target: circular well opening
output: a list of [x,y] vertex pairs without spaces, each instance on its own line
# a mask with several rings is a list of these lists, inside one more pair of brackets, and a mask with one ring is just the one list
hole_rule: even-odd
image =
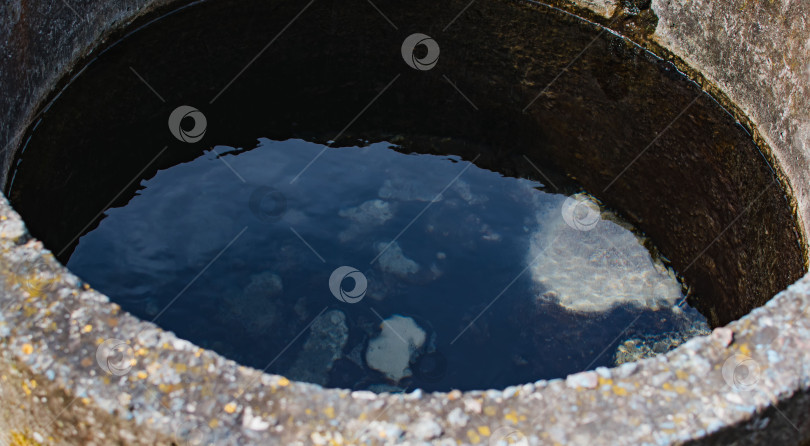
[[[403,248],[409,237],[421,237],[444,207],[465,205],[445,219],[466,215],[448,234],[454,248],[522,233],[527,213],[507,234],[488,230],[471,208],[497,216],[506,195],[491,194],[485,206],[453,179],[467,173],[498,190],[502,182],[557,199],[543,202],[563,221],[565,197],[587,197],[584,216],[570,211],[580,224],[597,201],[604,220],[619,222],[641,236],[656,263],[673,269],[688,289],[687,301],[715,327],[740,317],[800,277],[805,270],[799,230],[775,170],[741,125],[668,62],[595,25],[543,5],[505,2],[478,2],[456,20],[446,7],[432,4],[386,5],[383,15],[373,7],[348,10],[331,3],[314,4],[287,28],[301,4],[207,2],[174,12],[108,46],[65,88],[30,131],[6,190],[31,230],[63,262],[130,312],[247,365],[275,372],[301,371],[295,378],[335,386],[389,390],[499,387],[614,364],[623,342],[646,330],[662,336],[678,318],[674,310],[624,302],[595,312],[559,305],[559,290],[520,287],[536,279],[531,239],[511,258],[444,267],[447,251],[426,243],[426,254]],[[426,337],[406,362],[410,373],[403,379],[360,379],[373,341],[389,327],[401,338],[414,323]],[[373,298],[374,292],[408,295],[436,286],[435,275],[453,276],[494,276],[479,293],[451,288],[431,292],[450,296],[457,320],[444,332],[431,318],[442,306],[421,300],[403,308]],[[352,233],[352,227],[327,224],[337,213],[344,223],[375,205],[390,205],[405,193],[415,198],[386,238]],[[325,200],[332,217],[301,225],[300,209],[339,190],[359,191],[373,174],[379,181],[368,200],[350,204]],[[169,238],[171,255],[139,240],[161,228],[141,224],[171,217],[190,224]],[[627,263],[626,250],[592,249],[601,234],[567,226],[568,244]],[[291,289],[290,283],[312,284],[311,295],[274,303],[274,288]],[[331,365],[328,377],[295,360],[308,347]],[[136,207],[153,192],[163,198],[177,193],[176,201],[162,201],[161,219],[148,220],[149,208]],[[89,238],[103,229],[132,250],[107,252]],[[307,346],[308,336],[318,331],[342,345],[339,359],[321,345]],[[393,271],[378,266],[386,251],[406,274],[405,285],[385,278]],[[284,278],[280,260],[307,264],[307,277]],[[365,246],[381,256],[357,265],[350,254]],[[490,254],[481,246],[468,252],[469,260]],[[210,199],[221,203],[217,209],[192,207]],[[352,304],[365,278],[368,296]],[[660,339],[647,345],[655,354],[677,345],[656,346]],[[120,301],[115,289],[130,291],[132,299]],[[388,191],[389,204],[379,192],[393,174]],[[282,163],[278,157],[287,152],[297,156]],[[320,252],[330,239],[336,247]],[[420,266],[410,273],[408,259]],[[620,275],[599,282],[623,281]]]

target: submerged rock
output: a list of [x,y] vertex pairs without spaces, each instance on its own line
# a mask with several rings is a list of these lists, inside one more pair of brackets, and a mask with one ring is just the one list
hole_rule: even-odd
[[695,320],[691,325],[682,330],[678,331],[652,335],[648,334],[644,334],[631,337],[618,346],[613,358],[614,366],[618,366],[627,363],[659,355],[673,350],[693,337],[710,335],[711,331],[707,323]]
[[225,297],[223,303],[224,319],[237,322],[245,328],[248,334],[256,336],[263,335],[273,330],[278,321],[280,312],[278,298],[284,290],[281,279],[277,274],[267,271],[251,276],[249,284],[239,293],[235,293]]
[[370,368],[380,371],[396,383],[405,377],[411,376],[412,372],[408,367],[413,355],[426,341],[426,332],[418,326],[412,318],[395,315],[383,321],[380,335],[370,341],[366,355],[366,362]]
[[339,310],[330,310],[319,317],[311,325],[308,337],[296,360],[286,374],[289,378],[321,385],[326,385],[329,373],[335,361],[342,356],[342,351],[348,339],[348,328],[344,313]]
[[264,272],[250,276],[251,280],[244,291],[244,296],[249,299],[261,299],[274,297],[282,293],[283,289],[283,285],[280,276],[272,272]]

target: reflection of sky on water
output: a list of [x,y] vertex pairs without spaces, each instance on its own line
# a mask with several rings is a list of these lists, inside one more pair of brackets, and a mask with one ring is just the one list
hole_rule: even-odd
[[[531,238],[531,246],[528,258],[533,279],[541,285],[543,292],[540,298],[554,302],[574,311],[587,312],[604,312],[622,304],[654,309],[671,307],[683,299],[682,287],[672,270],[667,268],[660,260],[653,259],[638,237],[614,216],[605,212],[600,219],[595,205],[593,225],[578,225],[575,214],[566,221],[562,211],[564,198],[556,194],[553,199],[541,198],[555,204],[537,213],[537,229]],[[589,199],[580,195],[576,197],[583,201]]]
[[[385,376],[365,366],[363,351],[380,330],[380,320],[397,314],[411,317],[428,335],[420,353],[440,358],[447,371],[425,380],[419,373],[394,384],[431,389],[495,387],[560,376],[591,366],[610,365],[615,346],[604,345],[638,316],[637,322],[615,344],[630,336],[688,331],[698,316],[693,310],[676,313],[667,308],[656,311],[626,302],[654,303],[650,296],[680,297],[679,285],[661,265],[656,268],[634,235],[620,226],[602,220],[594,231],[579,232],[564,224],[559,211],[566,196],[537,191],[538,182],[501,176],[452,157],[400,154],[382,142],[363,147],[329,149],[292,185],[291,181],[324,147],[299,140],[277,141],[261,140],[258,149],[222,157],[247,183],[243,182],[213,153],[157,173],[127,206],[109,210],[98,228],[83,237],[67,266],[130,312],[150,320],[186,286],[187,290],[156,322],[183,337],[248,365],[263,368],[325,308],[342,311],[348,330],[339,338],[320,335],[343,351],[337,361],[319,351],[318,360],[306,357],[315,343],[304,335],[268,369],[283,374],[308,367],[308,379],[336,386],[380,389]],[[337,301],[328,290],[330,272],[340,265],[351,265],[366,273],[369,288],[365,299],[354,305]],[[274,188],[286,198],[286,211],[276,219],[254,214],[249,202],[256,188],[267,186]],[[247,230],[191,286],[187,285],[247,226]],[[311,378],[311,371],[327,356],[330,370],[323,370],[321,379]],[[433,205],[394,242],[390,242],[433,200]],[[259,206],[273,210],[273,197]],[[442,194],[438,195],[462,170],[463,174]],[[592,313],[570,312],[560,304]],[[295,234],[300,235],[319,255],[314,254]],[[537,258],[540,247],[552,246]],[[318,334],[330,331],[321,324]],[[527,270],[527,259],[537,261]],[[231,149],[217,146],[219,154]]]

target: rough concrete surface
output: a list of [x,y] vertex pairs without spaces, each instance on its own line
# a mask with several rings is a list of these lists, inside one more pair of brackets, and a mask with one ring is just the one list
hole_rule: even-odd
[[741,0],[726,2],[716,2],[705,0],[654,0],[651,7],[660,19],[653,39],[681,58],[687,65],[700,72],[735,104],[754,123],[756,135],[769,146],[788,178],[800,211],[800,216],[806,234],[810,223],[810,187],[805,179],[810,148],[810,37],[810,6],[807,2],[788,0]]
[[[810,277],[804,278],[740,320],[716,330],[710,337],[693,339],[669,354],[615,368],[584,372],[563,380],[543,381],[500,390],[398,395],[328,390],[243,367],[130,316],[60,266],[42,245],[28,236],[18,216],[3,198],[0,202],[0,287],[0,442],[7,444],[397,444],[494,444],[506,436],[533,444],[802,444],[810,435]],[[794,189],[805,225],[810,211],[805,160],[810,143],[807,11],[808,3],[778,0],[717,3],[704,0],[655,1],[653,7],[660,19],[655,39],[694,69],[704,74],[744,110],[773,150]],[[95,1],[41,2],[13,0],[4,3],[0,22],[0,44],[4,46],[0,68],[0,140],[4,145],[4,173],[22,132],[34,119],[33,112],[59,79],[109,31],[168,1]],[[96,357],[99,346],[112,339],[125,342],[117,347],[126,367],[105,372]],[[741,363],[754,368],[756,380],[728,378]]]

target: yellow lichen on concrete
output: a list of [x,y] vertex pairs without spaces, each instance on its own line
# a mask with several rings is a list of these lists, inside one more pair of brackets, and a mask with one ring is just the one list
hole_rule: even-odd
[[32,438],[26,433],[15,431],[10,432],[11,441],[8,446],[41,446],[41,444]]
[[41,297],[46,293],[42,293],[48,284],[55,282],[55,280],[35,275],[19,275],[10,273],[8,279],[13,286],[15,285],[25,292],[31,297],[37,298]]

